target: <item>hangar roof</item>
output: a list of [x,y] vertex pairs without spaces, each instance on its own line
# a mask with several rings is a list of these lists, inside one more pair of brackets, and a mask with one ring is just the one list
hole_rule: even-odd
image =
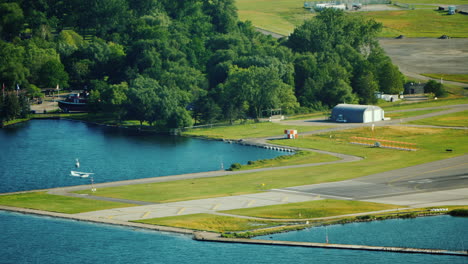
[[371,105],[365,105],[347,104],[338,104],[332,109],[335,110],[340,110],[350,112],[359,112],[359,113],[363,112],[367,110],[382,110],[380,107]]

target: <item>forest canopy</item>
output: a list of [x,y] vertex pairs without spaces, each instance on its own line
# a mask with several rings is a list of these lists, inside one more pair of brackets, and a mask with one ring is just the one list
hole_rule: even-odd
[[[90,109],[95,112],[104,113],[119,121],[131,119],[167,128],[187,127],[194,124],[262,117],[268,109],[282,109],[283,113],[326,109],[343,102],[369,104],[376,102],[374,92],[399,93],[403,88],[403,77],[376,41],[376,37],[383,25],[372,20],[349,16],[341,10],[326,9],[294,30],[289,38],[275,39],[257,32],[250,22],[239,22],[234,0],[188,0],[184,1],[146,0],[0,0],[0,81],[5,90],[0,98],[1,120],[9,120],[25,114],[27,107],[21,107],[30,98],[38,96],[41,88],[61,87],[61,89],[88,90]],[[11,104],[18,105],[11,111]]]

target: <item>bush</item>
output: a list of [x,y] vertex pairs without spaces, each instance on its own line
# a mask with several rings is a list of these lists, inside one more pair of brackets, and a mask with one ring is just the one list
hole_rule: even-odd
[[233,163],[228,170],[231,171],[240,170],[242,166],[240,163]]
[[417,214],[415,213],[407,213],[409,214],[405,214],[398,216],[401,218],[405,219],[412,218],[416,218],[417,216]]
[[433,80],[431,80],[427,82],[427,83],[424,87],[424,92],[427,93],[433,93],[435,97],[443,97],[447,95],[447,93],[445,90],[444,86],[440,83],[437,82]]
[[451,210],[449,214],[452,216],[457,216],[468,217],[468,209],[453,209],[455,210]]
[[371,215],[365,215],[361,216],[357,216],[356,219],[359,220],[370,220],[375,219],[375,217]]

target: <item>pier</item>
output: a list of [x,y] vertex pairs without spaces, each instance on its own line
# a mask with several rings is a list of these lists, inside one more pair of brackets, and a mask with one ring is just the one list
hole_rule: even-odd
[[444,255],[468,256],[468,251],[454,251],[438,249],[427,249],[411,248],[393,247],[375,246],[357,245],[335,244],[323,243],[303,242],[289,241],[267,240],[232,238],[224,238],[214,233],[202,232],[195,232],[193,239],[200,241],[216,242],[233,243],[252,244],[276,246],[310,247],[315,248],[321,248],[340,249],[353,250],[376,251],[386,252],[403,253],[423,254]]

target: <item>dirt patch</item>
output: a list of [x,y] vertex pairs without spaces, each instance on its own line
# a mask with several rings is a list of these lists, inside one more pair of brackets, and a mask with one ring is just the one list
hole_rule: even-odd
[[468,74],[468,39],[446,39],[424,38],[408,38],[406,39],[379,39],[380,44],[392,60],[394,64],[398,65],[402,72],[408,72],[420,74],[423,73],[461,74]]

